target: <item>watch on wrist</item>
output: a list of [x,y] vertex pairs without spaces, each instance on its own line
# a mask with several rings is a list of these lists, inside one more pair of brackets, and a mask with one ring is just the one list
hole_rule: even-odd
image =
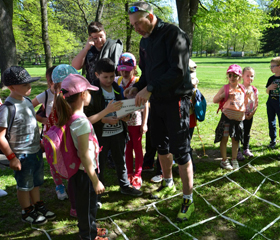
[[152,92],[153,90],[153,86],[151,85],[147,85],[147,90],[148,92]]

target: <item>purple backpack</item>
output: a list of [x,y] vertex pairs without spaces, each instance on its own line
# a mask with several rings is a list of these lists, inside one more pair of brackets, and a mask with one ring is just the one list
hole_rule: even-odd
[[[68,179],[72,177],[78,170],[81,163],[79,156],[78,158],[78,153],[73,141],[70,130],[70,126],[75,120],[85,116],[80,116],[74,114],[65,125],[61,127],[53,126],[45,133],[43,142],[44,144],[46,155],[47,160],[50,165],[56,172],[60,174],[62,178]],[[98,166],[99,145],[95,134],[93,134],[93,128],[91,123],[89,122],[92,131],[89,135],[89,141],[93,141],[95,148],[95,157],[96,165]]]

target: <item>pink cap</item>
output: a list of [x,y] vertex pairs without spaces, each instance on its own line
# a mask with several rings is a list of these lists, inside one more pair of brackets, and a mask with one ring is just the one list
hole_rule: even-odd
[[80,93],[86,90],[90,90],[95,91],[99,90],[99,88],[90,84],[87,79],[82,76],[78,74],[70,74],[62,81],[61,85],[61,89],[64,94],[62,94],[66,97],[68,97],[75,94]]
[[121,55],[119,59],[118,64],[117,70],[120,71],[132,71],[136,65],[136,60],[133,54],[126,52]]
[[234,65],[230,65],[227,71],[227,73],[235,73],[237,75],[242,76],[242,69],[239,65],[233,64]]

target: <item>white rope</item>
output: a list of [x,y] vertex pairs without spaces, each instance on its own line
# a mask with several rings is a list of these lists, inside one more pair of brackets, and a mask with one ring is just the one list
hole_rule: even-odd
[[[113,219],[121,215],[126,214],[130,212],[140,211],[146,209],[146,213],[152,208],[161,216],[165,218],[176,230],[168,234],[155,239],[153,240],[158,240],[163,239],[180,232],[190,237],[195,240],[197,240],[197,238],[193,236],[185,230],[204,224],[217,218],[221,217],[236,224],[249,229],[255,232],[254,236],[250,239],[252,240],[259,235],[265,239],[270,240],[262,233],[275,224],[276,222],[280,220],[280,216],[279,216],[266,226],[259,231],[251,227],[245,225],[231,218],[224,215],[224,214],[253,197],[258,199],[279,209],[280,206],[256,195],[259,190],[265,182],[267,180],[268,180],[277,184],[280,184],[278,181],[271,179],[271,177],[275,175],[280,173],[280,171],[274,173],[268,176],[257,170],[251,163],[259,157],[255,157],[246,164],[235,170],[227,173],[222,176],[197,186],[193,188],[194,192],[204,200],[206,204],[214,210],[217,214],[217,215],[185,227],[181,229],[167,217],[167,216],[160,212],[156,206],[159,203],[176,197],[183,194],[179,193],[164,199],[159,200],[150,204],[146,205],[140,207],[116,214],[102,218],[97,219],[97,221],[103,221],[108,219],[114,224],[125,240],[130,240],[123,231],[120,226],[117,225]],[[202,187],[223,179],[226,179],[236,185],[250,195],[237,203],[233,206],[227,209],[221,213],[202,196],[197,190]],[[241,185],[230,178],[230,175],[243,168],[247,166],[252,168],[264,178],[254,192],[252,193],[242,187]],[[46,230],[35,228],[31,226],[33,229],[44,232],[49,240],[51,239],[47,232],[53,231],[58,229],[65,228],[69,227],[74,225],[70,225],[56,229]],[[269,158],[273,160],[275,159]]]

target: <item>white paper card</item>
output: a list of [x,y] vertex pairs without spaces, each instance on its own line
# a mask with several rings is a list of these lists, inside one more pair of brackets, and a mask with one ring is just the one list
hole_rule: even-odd
[[139,106],[141,107],[136,107],[135,104],[135,98],[131,99],[120,100],[123,102],[122,108],[118,111],[116,111],[117,117],[117,118],[121,118],[137,110],[145,108],[144,107],[144,105]]

